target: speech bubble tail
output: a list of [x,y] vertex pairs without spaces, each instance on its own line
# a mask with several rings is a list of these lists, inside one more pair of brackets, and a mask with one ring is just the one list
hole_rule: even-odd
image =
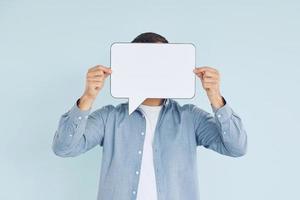
[[129,115],[143,102],[145,98],[143,97],[130,97],[129,100],[129,111],[128,109]]

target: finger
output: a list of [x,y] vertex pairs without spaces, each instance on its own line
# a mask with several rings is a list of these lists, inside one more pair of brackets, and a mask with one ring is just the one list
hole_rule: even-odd
[[87,80],[87,82],[90,84],[97,83],[101,83],[105,80]]
[[205,67],[196,67],[194,70],[197,72],[203,72],[207,70],[207,68]]
[[92,76],[97,75],[104,75],[104,71],[99,69],[100,70],[95,70],[91,72],[89,72],[89,75],[94,75]]
[[105,76],[101,77],[88,77],[87,80],[90,81],[102,81],[104,77]]
[[204,83],[216,83],[219,81],[217,79],[209,77],[204,77],[203,80]]
[[101,65],[97,65],[93,67],[88,70],[90,72],[96,71],[100,69],[102,67],[106,67]]
[[207,89],[214,88],[216,84],[214,83],[203,83],[202,86],[203,84],[203,88]]
[[218,77],[218,74],[214,72],[210,71],[207,71],[203,72],[196,72],[196,73],[199,77],[201,75],[203,77]]
[[103,82],[92,82],[88,84],[90,85],[89,86],[97,87],[101,87],[103,84]]
[[88,73],[87,78],[103,78],[104,76],[104,74],[102,71],[103,74],[95,73],[97,74],[89,74]]
[[102,66],[98,67],[106,73],[111,73],[112,72],[111,68]]
[[106,73],[110,73],[108,74],[112,73],[112,70],[108,68],[103,68],[99,67],[99,68],[92,70],[94,71],[88,72],[90,73],[101,72]]
[[216,72],[217,74],[217,70],[211,67],[205,66],[201,67],[197,67],[193,70],[196,72],[203,72],[207,71]]
[[199,70],[202,71],[209,71],[213,72],[218,71],[216,69],[208,66],[202,66],[204,67],[200,67]]
[[203,74],[199,73],[195,75],[198,77],[202,80],[202,75]]
[[104,78],[106,78],[112,73],[105,73],[104,76]]
[[195,73],[197,77],[198,76],[202,81],[203,79],[203,73],[202,73],[198,72],[200,73]]
[[205,71],[203,75],[204,79],[206,77],[217,77],[217,74],[215,72],[209,71]]
[[111,72],[104,72],[104,71],[100,69],[92,72],[90,72],[88,73],[88,77],[100,77],[104,76],[109,75],[113,72],[109,71]]
[[95,66],[90,68],[88,71],[93,71],[99,67],[101,65],[97,65]]
[[111,71],[104,71],[101,69],[98,70],[93,72],[90,72],[94,75],[99,76],[99,75],[104,76],[109,75],[113,72]]
[[111,68],[103,66],[104,65],[97,65],[89,70],[92,72],[93,71],[97,71],[101,70],[107,73],[110,73],[112,71]]

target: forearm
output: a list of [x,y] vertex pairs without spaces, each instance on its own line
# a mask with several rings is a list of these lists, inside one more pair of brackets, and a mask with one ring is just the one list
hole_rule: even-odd
[[241,156],[245,154],[247,149],[247,136],[241,120],[235,112],[231,108],[223,97],[225,105],[217,109],[211,105],[214,114],[209,113],[197,107],[194,107],[193,111],[196,127],[197,145],[202,145],[207,148],[211,149],[219,153],[229,156],[236,157]]
[[222,141],[222,143],[227,152],[226,153],[227,155],[235,157],[241,156],[245,154],[247,150],[247,135],[245,130],[241,119],[228,105],[229,104],[225,104],[224,106],[220,108],[215,110],[215,116],[218,127],[220,137]]
[[82,141],[82,137],[85,132],[85,129],[87,121],[88,116],[90,112],[91,108],[87,110],[82,110],[78,107],[78,103],[79,99],[78,99],[71,109],[60,117],[59,124],[54,136],[52,148],[55,153],[56,154],[61,156],[66,155],[71,152],[78,151],[76,148],[76,145],[79,149],[78,144]]

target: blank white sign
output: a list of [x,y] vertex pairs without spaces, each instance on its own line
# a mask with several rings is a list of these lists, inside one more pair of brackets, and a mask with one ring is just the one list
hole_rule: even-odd
[[147,98],[192,98],[195,93],[195,75],[192,70],[195,68],[195,46],[192,44],[186,44],[182,43],[178,44],[170,43],[114,43],[111,47],[111,67],[112,71],[111,78],[111,96],[118,98],[129,98],[129,115]]

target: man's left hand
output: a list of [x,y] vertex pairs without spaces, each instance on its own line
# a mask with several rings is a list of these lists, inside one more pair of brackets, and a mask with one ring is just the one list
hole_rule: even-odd
[[219,72],[215,69],[211,67],[206,66],[204,67],[196,67],[193,71],[200,79],[202,83],[202,86],[205,90],[209,99],[209,100],[213,107],[214,107],[217,109],[223,106],[224,106],[225,102],[223,100],[222,96],[220,92],[220,77]]

